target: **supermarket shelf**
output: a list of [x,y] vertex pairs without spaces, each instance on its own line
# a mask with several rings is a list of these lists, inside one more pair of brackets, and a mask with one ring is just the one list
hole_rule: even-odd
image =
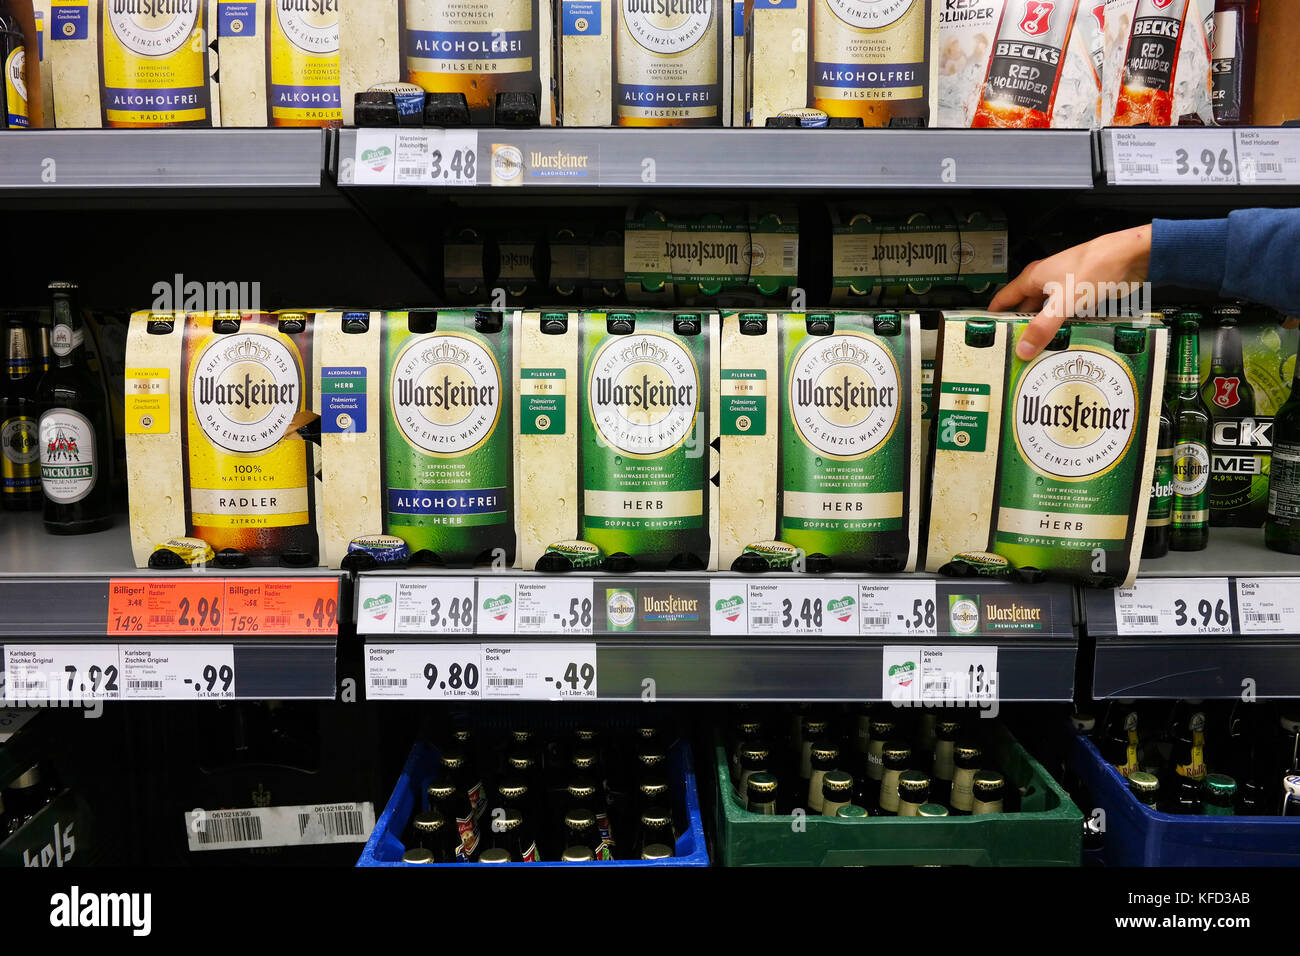
[[[1236,699],[1248,688],[1259,698],[1300,698],[1300,618],[1297,613],[1300,596],[1300,558],[1265,549],[1260,529],[1212,528],[1208,548],[1199,552],[1173,552],[1161,559],[1142,564],[1137,592],[1149,605],[1142,609],[1161,619],[1138,632],[1123,623],[1114,591],[1084,591],[1083,606],[1087,633],[1096,640],[1093,697]],[[1200,633],[1208,622],[1197,613],[1203,599],[1207,610],[1223,603],[1222,634]],[[1273,582],[1272,605],[1258,608],[1250,594],[1260,580]],[[1247,617],[1277,617],[1270,625],[1254,624]],[[1179,600],[1185,602],[1182,615],[1170,612]]]
[[106,130],[32,130],[0,137],[0,191],[25,191],[48,195],[70,190],[273,189],[322,189],[329,131],[314,129],[174,129],[140,130],[110,129]]
[[[367,685],[373,697],[416,699],[442,695],[418,680],[427,664],[477,662],[487,682],[492,676],[488,655],[501,647],[557,671],[527,691],[494,691],[490,684],[476,695],[488,700],[522,692],[527,700],[569,696],[555,680],[577,653],[594,654],[596,697],[602,700],[662,700],[739,701],[892,699],[884,674],[885,663],[917,658],[916,652],[943,649],[943,675],[983,665],[995,673],[1000,701],[1064,701],[1073,698],[1076,651],[1074,590],[1063,585],[1019,586],[1000,582],[938,579],[922,575],[865,578],[845,575],[811,580],[778,575],[580,575],[556,577],[410,572],[395,575],[362,575],[357,587],[359,632],[366,642],[368,662],[377,662]],[[924,634],[907,629],[900,614],[916,601],[932,601],[933,629]],[[471,600],[478,616],[471,626],[444,616],[452,601]],[[979,616],[960,633],[951,623],[958,601],[968,600]],[[593,610],[586,627],[561,622],[567,609],[577,610],[589,594]],[[821,624],[798,621],[805,599],[815,602],[821,596]],[[1005,631],[1007,611],[1028,610],[1018,628]],[[440,608],[438,622],[417,621],[436,597]],[[614,595],[630,596],[636,609],[618,614]],[[676,608],[664,617],[648,614],[649,606]],[[992,608],[1001,609],[1002,624],[991,622]],[[504,607],[512,608],[501,621],[491,616]],[[853,607],[831,604],[854,596]],[[781,606],[791,599],[788,618]]]
[[1144,128],[1109,128],[1098,131],[1096,156],[1101,180],[1108,186],[1135,189],[1222,190],[1243,187],[1258,191],[1276,190],[1287,191],[1300,186],[1300,128],[1235,128],[1194,127]]
[[[1092,141],[1090,131],[924,130],[557,129],[450,131],[430,130],[401,131],[401,136],[438,144],[445,135],[458,148],[468,135],[476,138],[476,185],[580,189],[603,187],[638,189],[940,189],[944,188],[1087,189],[1093,186]],[[395,130],[340,130],[338,183],[345,186],[362,185],[366,176],[358,154],[359,137],[366,151]],[[393,175],[398,162],[388,165],[386,185],[422,185]],[[535,166],[534,155],[552,160]],[[402,156],[401,143],[389,147]]]

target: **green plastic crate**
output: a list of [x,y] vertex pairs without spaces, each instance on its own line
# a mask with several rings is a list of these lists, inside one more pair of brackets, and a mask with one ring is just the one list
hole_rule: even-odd
[[1054,780],[1002,726],[995,727],[986,743],[1010,783],[1028,788],[1022,798],[1022,812],[936,819],[885,817],[848,820],[809,815],[803,819],[804,832],[795,832],[791,815],[769,816],[749,813],[738,802],[732,789],[725,745],[715,737],[715,819],[719,856],[725,866],[947,865],[952,866],[1076,866],[1080,865],[1083,815]]

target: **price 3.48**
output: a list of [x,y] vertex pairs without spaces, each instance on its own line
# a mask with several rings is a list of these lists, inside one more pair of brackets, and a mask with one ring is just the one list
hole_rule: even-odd
[[793,600],[787,598],[782,600],[782,627],[789,629],[802,627],[804,629],[820,629],[823,625],[823,602],[821,598],[811,599],[806,598],[802,600],[799,610],[795,612]]

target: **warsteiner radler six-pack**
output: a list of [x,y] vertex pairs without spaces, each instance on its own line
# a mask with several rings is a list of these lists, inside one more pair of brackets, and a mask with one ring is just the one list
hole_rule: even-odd
[[338,567],[352,539],[382,532],[405,540],[414,558],[460,567],[497,558],[510,564],[515,547],[512,437],[512,351],[517,329],[514,312],[437,311],[324,313],[318,319],[324,484],[322,526],[327,564]]
[[1167,350],[1167,331],[1162,327],[1129,323],[1069,323],[1040,355],[1026,363],[1015,356],[1015,347],[1030,317],[948,312],[941,325],[936,374],[938,407],[933,427],[935,445],[927,569],[937,570],[961,552],[986,551],[1002,555],[1016,568],[1035,568],[1050,575],[1110,586],[1133,582],[1143,537],[1158,435],[1161,377]]

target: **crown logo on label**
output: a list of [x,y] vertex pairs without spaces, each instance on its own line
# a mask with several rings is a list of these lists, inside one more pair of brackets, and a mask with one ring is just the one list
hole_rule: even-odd
[[822,354],[825,361],[829,364],[835,364],[847,362],[859,365],[865,365],[868,360],[867,352],[848,341],[841,341],[834,346],[823,350]]
[[226,349],[224,353],[225,358],[232,362],[252,361],[264,364],[270,359],[271,355],[270,351],[251,337],[247,337],[239,343]]
[[1055,368],[1053,374],[1056,380],[1063,383],[1073,381],[1084,381],[1095,384],[1102,382],[1106,378],[1104,370],[1080,356]]
[[624,348],[620,354],[623,359],[630,362],[647,361],[662,365],[667,359],[668,355],[666,350],[656,345],[649,339],[643,338],[633,345]]
[[425,364],[431,365],[445,363],[451,363],[463,365],[469,361],[469,353],[450,340],[445,339],[436,345],[426,349],[421,354],[421,358]]

